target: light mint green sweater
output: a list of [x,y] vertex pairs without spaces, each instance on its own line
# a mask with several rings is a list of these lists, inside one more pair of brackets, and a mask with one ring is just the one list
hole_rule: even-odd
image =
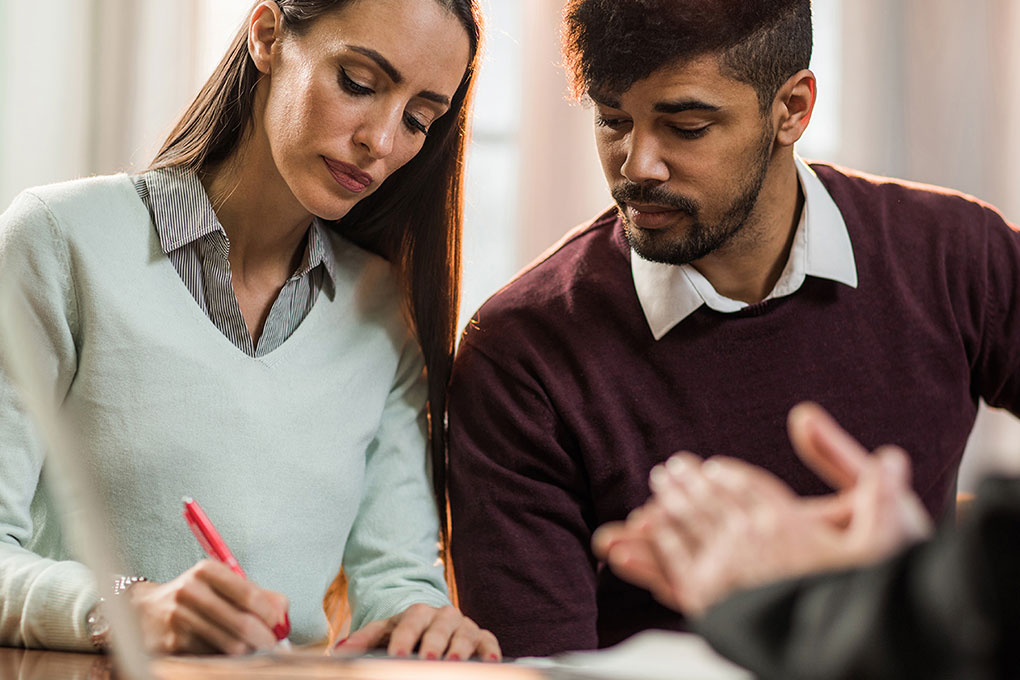
[[[398,613],[412,603],[449,604],[437,561],[437,519],[427,476],[424,410],[426,394],[421,353],[401,311],[400,295],[389,264],[336,236],[331,239],[338,265],[335,295],[322,292],[306,319],[282,346],[261,359],[249,358],[233,346],[204,315],[161,250],[154,227],[128,176],[120,175],[64,183],[24,192],[0,218],[0,272],[16,281],[37,316],[52,379],[53,399],[62,406],[112,515],[111,530],[129,574],[167,582],[205,557],[181,516],[181,496],[190,495],[199,500],[248,574],[258,585],[288,595],[295,643],[324,638],[328,627],[321,605],[324,592],[342,565],[348,575],[354,627]],[[47,465],[6,376],[0,371],[0,644],[88,650],[85,614],[98,598],[92,574],[69,553],[47,485]]]

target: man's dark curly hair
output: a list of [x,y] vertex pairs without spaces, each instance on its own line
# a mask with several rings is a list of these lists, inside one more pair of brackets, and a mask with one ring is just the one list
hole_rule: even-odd
[[580,100],[593,91],[620,95],[636,82],[665,66],[678,65],[703,55],[718,55],[724,74],[754,87],[763,111],[768,110],[779,88],[794,73],[809,66],[812,48],[811,0],[568,0],[564,13],[563,42],[565,61],[573,95]]

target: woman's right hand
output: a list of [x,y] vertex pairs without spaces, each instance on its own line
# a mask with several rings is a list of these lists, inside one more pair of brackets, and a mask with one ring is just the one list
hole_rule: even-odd
[[139,615],[144,643],[148,651],[155,654],[192,653],[211,653],[242,654],[273,647],[279,638],[289,633],[288,602],[284,595],[261,588],[240,576],[218,561],[205,559],[168,583],[137,582],[126,593]]

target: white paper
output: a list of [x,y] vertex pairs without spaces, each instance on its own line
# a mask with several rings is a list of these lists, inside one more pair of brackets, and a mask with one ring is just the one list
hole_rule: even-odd
[[518,659],[516,663],[553,671],[561,671],[573,678],[625,680],[753,680],[753,674],[721,657],[700,636],[669,631],[649,630],[638,634],[613,647],[591,652],[574,652],[551,657],[530,657]]

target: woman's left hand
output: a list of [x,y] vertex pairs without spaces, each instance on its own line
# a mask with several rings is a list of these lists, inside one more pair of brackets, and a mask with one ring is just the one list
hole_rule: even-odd
[[498,641],[490,631],[484,630],[453,606],[438,608],[419,603],[411,606],[401,613],[386,619],[375,621],[366,625],[339,643],[334,649],[340,652],[366,650],[385,646],[390,656],[407,657],[418,647],[418,657],[426,659],[466,660],[475,656],[484,661],[500,661],[502,657]]

